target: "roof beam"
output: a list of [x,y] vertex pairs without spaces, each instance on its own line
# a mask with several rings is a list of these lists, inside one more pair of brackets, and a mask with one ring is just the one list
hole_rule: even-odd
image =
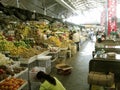
[[63,0],[56,0],[56,2],[57,2],[63,6],[64,7],[71,11],[76,11],[74,9]]
[[45,9],[49,9],[57,5],[57,3],[55,3],[50,6]]

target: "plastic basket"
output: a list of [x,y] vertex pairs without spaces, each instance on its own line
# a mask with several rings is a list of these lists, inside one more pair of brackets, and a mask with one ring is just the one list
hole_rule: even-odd
[[40,81],[36,78],[36,74],[40,71],[46,72],[46,68],[44,67],[35,67],[30,71],[29,72],[29,80],[34,82],[38,82]]

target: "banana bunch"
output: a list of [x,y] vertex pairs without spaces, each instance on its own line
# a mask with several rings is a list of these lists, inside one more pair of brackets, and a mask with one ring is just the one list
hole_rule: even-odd
[[27,48],[23,46],[18,46],[20,47],[15,47],[10,50],[10,55],[15,56],[20,56],[21,54],[22,53],[27,51],[28,49]]
[[22,31],[22,35],[25,37],[27,37],[29,33],[30,29],[30,27],[26,26]]
[[13,47],[10,51],[10,55],[13,56],[18,56],[19,54],[17,47]]
[[23,58],[27,58],[31,57],[35,55],[37,55],[43,52],[43,51],[35,49],[36,48],[30,48],[20,54],[21,57]]
[[23,58],[27,58],[31,57],[35,55],[33,50],[34,49],[30,48],[24,52],[23,52],[19,55]]
[[24,52],[25,52],[29,50],[27,48],[23,46],[19,46],[18,49],[18,51],[19,55]]
[[52,44],[59,47],[61,44],[60,40],[56,37],[55,36],[51,36],[48,40],[50,44]]

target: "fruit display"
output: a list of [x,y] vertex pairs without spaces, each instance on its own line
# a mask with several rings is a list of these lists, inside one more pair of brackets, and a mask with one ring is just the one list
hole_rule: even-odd
[[14,63],[15,62],[11,59],[7,57],[3,54],[0,53],[0,65],[13,65]]
[[21,41],[14,41],[14,45],[17,47],[22,46],[27,48],[27,44],[23,41],[19,40]]
[[0,40],[4,40],[5,38],[5,36],[1,34],[3,33],[0,32]]
[[20,56],[21,54],[22,53],[27,51],[28,49],[26,47],[22,46],[17,46],[19,47],[13,47],[10,51],[10,55],[14,57],[16,56]]
[[47,40],[49,44],[51,44],[58,47],[62,44],[61,43],[59,39],[60,38],[58,38],[55,36],[49,36],[51,37],[47,39],[49,40]]
[[3,80],[9,76],[15,76],[13,75],[17,74],[26,69],[25,67],[19,67],[17,66],[12,68],[8,66],[2,65],[0,67],[0,81]]
[[57,52],[59,49],[59,47],[53,47],[49,46],[49,48],[48,48],[50,52]]
[[5,79],[11,75],[12,77],[14,74],[12,70],[7,68],[6,69],[2,69],[6,66],[0,66],[0,81],[1,81]]
[[44,50],[38,50],[34,48],[30,48],[24,52],[20,54],[20,57],[25,58],[29,58],[35,55],[41,54],[43,51]]
[[0,81],[1,81],[8,77],[7,73],[6,75],[4,69],[0,68]]
[[24,26],[24,28],[20,30],[23,32],[21,32],[23,36],[23,37],[27,37],[31,29],[29,26]]
[[15,74],[19,73],[27,68],[23,67],[15,67],[14,66],[13,71]]
[[0,68],[0,81],[6,79],[8,77],[10,76],[8,75],[12,75],[13,77],[14,74],[11,70],[4,65],[1,65]]
[[5,40],[0,40],[0,50],[3,51],[8,51],[12,49],[14,47],[15,47],[14,43],[10,41],[8,41],[4,39]]
[[11,77],[12,78],[8,78],[4,80],[4,81],[0,83],[0,90],[18,90],[25,82],[25,80],[17,78]]
[[69,47],[69,42],[67,41],[63,41],[60,46],[61,48],[65,48]]

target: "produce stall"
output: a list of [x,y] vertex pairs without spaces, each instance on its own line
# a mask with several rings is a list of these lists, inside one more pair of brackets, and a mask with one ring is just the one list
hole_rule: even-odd
[[[25,73],[29,72],[28,71],[28,68],[24,67],[22,67],[20,66],[20,62],[18,61],[14,61],[11,59],[7,57],[3,54],[0,54],[1,59],[0,60],[0,89],[3,90],[19,90],[23,89],[24,90],[25,88],[28,89],[27,84],[28,86],[27,82],[27,78],[25,78],[29,75],[27,73],[25,77]],[[24,77],[20,77],[23,75],[24,75]]]
[[[24,80],[22,81],[26,81],[21,86],[17,87],[17,90],[35,90],[40,86],[40,82],[33,81],[34,78],[31,78],[35,75],[34,72],[33,73],[35,67],[38,67],[40,71],[41,70],[45,71],[45,72],[49,73],[51,72],[53,67],[55,67],[56,62],[61,58],[65,61],[67,58],[68,53],[70,57],[76,53],[76,46],[75,46],[73,41],[71,40],[69,40],[69,29],[61,23],[56,22],[51,24],[47,23],[49,22],[41,21],[25,21],[27,22],[13,21],[15,22],[9,21],[7,23],[7,27],[0,31],[0,74],[0,80],[2,84],[2,81],[6,81],[7,78],[9,78],[13,77],[19,79],[19,78]],[[4,69],[1,69],[1,68],[4,64],[8,69],[9,66],[10,71],[5,71],[5,67]],[[10,73],[6,75],[4,72]],[[47,39],[44,37],[47,36]],[[3,76],[1,75],[4,74]],[[30,76],[33,75],[32,77]]]

